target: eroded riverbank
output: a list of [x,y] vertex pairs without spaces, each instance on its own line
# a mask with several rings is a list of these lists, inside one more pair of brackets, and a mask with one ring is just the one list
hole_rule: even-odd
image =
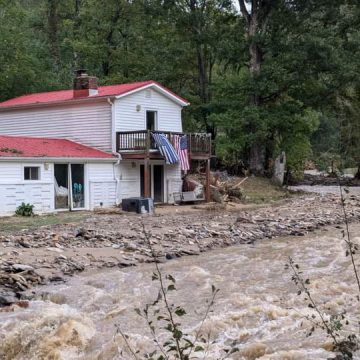
[[[301,296],[297,296],[297,289],[291,281],[291,274],[283,268],[289,256],[293,257],[302,267],[305,276],[311,279],[310,287],[315,299],[327,317],[346,310],[350,321],[349,327],[358,328],[353,322],[360,317],[358,303],[354,301],[357,291],[349,258],[345,256],[345,245],[339,228],[327,227],[310,235],[299,237],[285,237],[219,249],[194,257],[187,257],[161,264],[162,271],[173,275],[176,279],[178,289],[170,300],[183,306],[188,313],[183,319],[184,329],[191,333],[198,327],[213,285],[221,290],[213,310],[203,328],[204,334],[210,334],[211,344],[204,358],[210,360],[222,358],[221,349],[236,340],[240,351],[232,355],[230,359],[293,360],[304,360],[325,359],[335,356],[329,350],[331,346],[330,341],[323,332],[317,331],[310,337],[305,336],[312,325],[304,321],[304,316],[313,313]],[[67,284],[46,286],[37,289],[36,298],[27,309],[18,309],[10,313],[0,313],[0,358],[10,360],[61,359],[65,360],[78,359],[86,360],[105,359],[131,359],[122,338],[116,334],[116,323],[128,334],[130,344],[141,352],[150,351],[154,344],[144,322],[135,312],[133,308],[142,307],[157,296],[157,286],[150,280],[154,264],[143,264],[136,267],[121,269],[111,269],[76,275]],[[360,224],[353,224],[351,228],[353,240],[359,244]]]
[[[333,194],[323,196],[310,194],[292,198],[276,206],[236,212],[228,212],[220,210],[206,211],[197,214],[175,213],[155,216],[143,217],[134,214],[92,215],[79,224],[54,225],[13,233],[0,234],[0,302],[4,305],[15,301],[22,296],[22,292],[27,290],[38,284],[45,284],[50,281],[59,282],[67,280],[72,274],[86,270],[116,267],[121,268],[154,261],[142,230],[142,223],[152,235],[152,244],[160,259],[164,261],[188,255],[198,255],[203,252],[236,244],[248,244],[258,240],[290,235],[303,236],[326,225],[342,224],[344,220],[339,197]],[[360,219],[360,198],[353,196],[348,199],[346,207],[349,220],[356,221]]]

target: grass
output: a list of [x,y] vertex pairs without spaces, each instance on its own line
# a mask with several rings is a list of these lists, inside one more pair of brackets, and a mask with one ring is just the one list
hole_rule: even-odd
[[89,216],[89,212],[59,212],[61,213],[54,214],[37,216],[27,217],[16,216],[6,217],[0,218],[0,232],[12,232],[27,229],[37,228],[42,226],[74,223],[78,223],[82,221]]
[[250,177],[240,186],[243,190],[246,197],[245,202],[248,203],[262,204],[263,203],[270,203],[282,200],[290,197],[295,195],[291,193],[285,189],[272,183],[270,179],[258,177]]

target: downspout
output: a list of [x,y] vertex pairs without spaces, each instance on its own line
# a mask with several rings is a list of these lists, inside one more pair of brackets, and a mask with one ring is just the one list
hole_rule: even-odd
[[113,167],[114,177],[116,181],[116,201],[116,205],[119,206],[121,202],[121,185],[120,178],[117,176],[116,167],[119,166],[122,159],[120,154],[115,152],[113,152],[113,155],[115,155],[118,157],[118,161],[116,163]]
[[113,167],[113,172],[116,183],[115,202],[117,206],[119,206],[121,202],[121,184],[120,179],[117,175],[116,167],[118,167],[119,166],[122,159],[121,154],[116,152],[116,147],[115,145],[116,141],[114,142],[114,136],[116,140],[115,125],[115,105],[111,98],[107,98],[108,103],[111,105],[111,142],[112,154],[118,157],[118,159],[116,163]]

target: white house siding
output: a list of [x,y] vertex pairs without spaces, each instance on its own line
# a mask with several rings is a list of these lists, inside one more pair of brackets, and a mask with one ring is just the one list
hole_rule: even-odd
[[[116,100],[115,101],[115,132],[126,131],[146,130],[146,110],[158,111],[158,122],[157,126],[158,130],[178,132],[182,132],[182,128],[181,113],[182,107],[165,96],[152,89],[146,89]],[[137,106],[140,105],[140,111],[137,111]]]
[[[54,207],[54,192],[53,169],[53,164],[48,164],[48,169],[45,169],[44,163],[30,163],[4,162],[0,164],[0,215],[12,215],[18,206],[23,202],[33,204],[35,213],[44,213],[53,211]],[[23,166],[40,166],[40,180],[36,181],[27,181],[23,180]]]
[[177,165],[165,165],[165,201],[169,203],[173,203],[174,201],[173,193],[176,192],[181,192],[182,188],[181,168],[179,164],[175,164]]
[[[140,165],[143,164],[143,161],[122,161],[119,167],[118,174],[120,181],[120,196],[121,200],[125,198],[134,197],[140,197]],[[181,191],[182,184],[181,175],[181,170],[179,165],[164,165],[164,201],[169,203],[173,203],[173,193]],[[164,161],[150,161],[150,164],[164,164]]]
[[32,108],[7,111],[0,111],[0,134],[5,135],[10,135],[40,137],[47,137],[64,138],[106,151],[111,151],[111,106],[107,101],[103,100],[100,102],[85,102],[81,104],[66,104],[55,106],[46,106],[39,108]]
[[88,163],[87,166],[87,176],[89,183],[89,187],[90,191],[89,196],[90,201],[89,202],[90,209],[103,206],[104,207],[110,207],[116,205],[116,181],[114,175],[114,163]]
[[134,197],[140,197],[140,167],[141,161],[122,161],[117,169],[118,171],[118,176],[120,180],[120,198],[121,200],[125,198]]

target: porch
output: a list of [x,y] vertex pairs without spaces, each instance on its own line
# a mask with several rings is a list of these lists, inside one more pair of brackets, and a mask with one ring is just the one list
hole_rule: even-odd
[[157,148],[153,138],[152,133],[164,134],[171,144],[174,146],[174,135],[187,136],[187,146],[189,161],[196,160],[206,162],[206,182],[205,195],[206,201],[210,201],[210,160],[212,153],[211,134],[201,133],[187,133],[160,131],[142,130],[138,131],[116,132],[116,151],[121,154],[122,158],[125,160],[143,160],[144,162],[142,182],[143,193],[145,197],[151,197],[151,172],[149,169],[150,160],[163,160],[164,158]]

